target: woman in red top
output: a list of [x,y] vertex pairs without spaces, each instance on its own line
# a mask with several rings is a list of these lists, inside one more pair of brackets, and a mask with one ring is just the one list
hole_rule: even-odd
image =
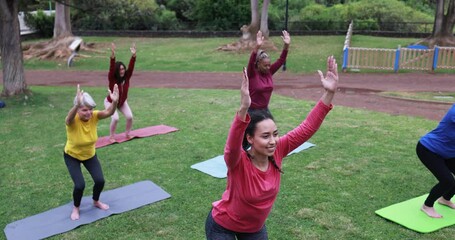
[[[121,111],[124,115],[126,119],[126,138],[129,139],[131,138],[130,133],[132,127],[133,119],[133,115],[127,101],[130,79],[133,73],[135,63],[136,59],[136,47],[134,43],[130,49],[132,55],[127,69],[124,64],[119,61],[115,62],[115,45],[113,42],[111,45],[111,49],[110,66],[108,75],[109,85],[109,89],[112,91],[115,84],[119,85],[118,86],[119,92],[119,99],[117,105],[117,109]],[[117,125],[119,118],[118,112],[117,111],[111,116],[110,133],[110,141],[115,143],[115,134]],[[108,108],[112,104],[112,100],[108,94],[104,101],[105,108]]]
[[[332,102],[338,83],[337,64],[332,55],[327,61],[327,73],[325,77],[321,71],[319,73],[324,92],[321,98],[302,123],[297,127],[283,136],[279,138],[277,127],[270,113],[265,110],[254,111],[250,114],[248,110],[251,103],[247,73],[244,71],[241,89],[241,105],[234,119],[225,145],[224,158],[228,169],[226,189],[222,195],[221,200],[212,203],[212,209],[208,215],[205,228],[207,239],[268,239],[265,222],[271,210],[280,188],[282,160],[290,152],[308,140],[319,128],[325,117],[332,108]],[[252,147],[246,151],[242,148],[242,141],[244,136]]]
[[286,31],[282,31],[282,38],[284,45],[280,57],[272,64],[268,55],[265,51],[260,49],[264,42],[264,38],[261,31],[258,31],[256,41],[256,45],[251,54],[250,57],[247,70],[249,82],[249,89],[251,101],[250,110],[263,109],[268,109],[268,107],[274,86],[272,77],[286,61],[289,47],[291,40],[289,33]]

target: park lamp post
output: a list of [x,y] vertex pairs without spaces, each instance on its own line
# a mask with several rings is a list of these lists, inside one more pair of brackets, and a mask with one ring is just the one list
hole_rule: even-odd
[[[286,0],[285,9],[285,23],[284,30],[288,31],[288,0]],[[283,64],[283,66],[282,70],[285,71],[286,71],[286,60]]]

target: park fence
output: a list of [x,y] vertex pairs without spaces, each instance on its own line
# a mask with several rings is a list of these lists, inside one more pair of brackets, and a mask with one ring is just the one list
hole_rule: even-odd
[[401,48],[400,46],[396,49],[351,47],[351,40],[353,29],[352,21],[347,32],[343,50],[343,63],[342,67],[343,71],[347,71],[347,69],[363,69],[392,70],[397,72],[401,69],[406,70],[434,71],[437,69],[455,69],[455,47],[444,47],[436,46],[432,49],[429,49],[423,46],[418,45]]

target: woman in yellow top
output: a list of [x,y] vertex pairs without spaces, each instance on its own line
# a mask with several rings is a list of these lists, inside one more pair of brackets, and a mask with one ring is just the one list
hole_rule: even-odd
[[[88,93],[81,91],[78,84],[76,96],[74,100],[74,105],[70,110],[66,118],[66,127],[67,139],[64,151],[64,159],[69,172],[74,184],[73,196],[74,206],[71,215],[72,220],[79,220],[79,208],[85,187],[85,183],[81,168],[81,162],[94,180],[93,196],[94,206],[104,210],[110,209],[108,205],[99,201],[99,198],[105,182],[102,170],[95,151],[95,144],[98,138],[97,133],[97,124],[99,119],[104,119],[110,117],[115,111],[116,104],[112,104],[106,110],[92,110],[97,106],[93,99]],[[113,91],[109,91],[110,97],[117,104],[119,94],[117,85],[115,85]]]

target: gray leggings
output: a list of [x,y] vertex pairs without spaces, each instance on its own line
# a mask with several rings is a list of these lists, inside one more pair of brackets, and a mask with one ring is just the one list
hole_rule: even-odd
[[241,233],[232,231],[225,228],[215,222],[212,216],[212,211],[210,211],[207,217],[205,226],[206,236],[207,240],[236,240],[234,239],[243,240],[268,240],[268,235],[267,230],[265,224],[258,232],[252,233]]
[[105,182],[102,170],[96,154],[91,158],[84,161],[81,161],[65,153],[64,154],[64,159],[69,172],[74,184],[73,195],[74,206],[79,208],[83,196],[83,192],[85,188],[85,183],[83,175],[81,169],[81,163],[85,166],[94,181],[93,194],[93,200],[98,201],[102,190],[103,190]]

